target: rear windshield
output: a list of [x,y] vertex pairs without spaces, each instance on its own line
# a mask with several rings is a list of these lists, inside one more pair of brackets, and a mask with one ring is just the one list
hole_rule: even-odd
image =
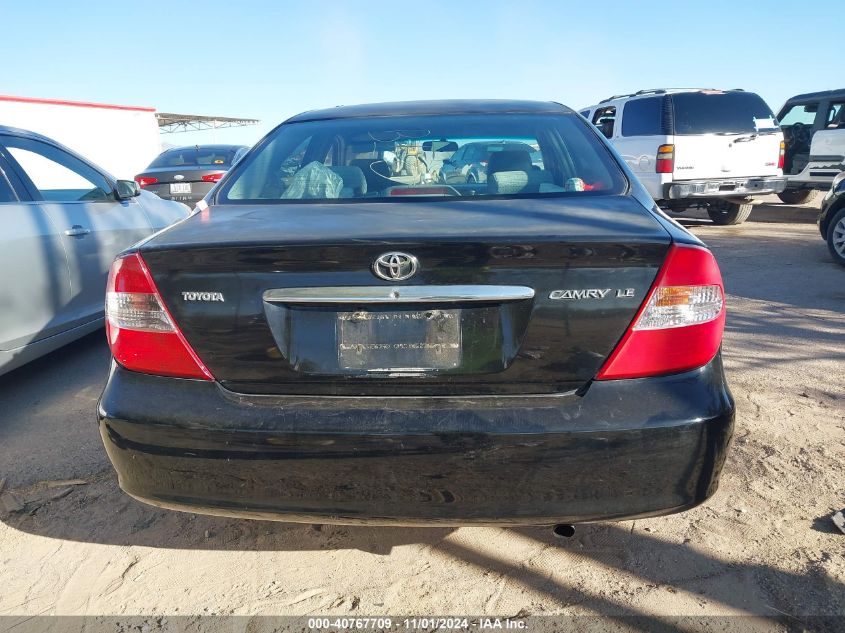
[[574,196],[618,194],[624,192],[628,184],[616,162],[585,121],[575,115],[545,115],[493,114],[357,118],[293,123],[280,126],[238,165],[218,195],[218,203],[267,203],[336,199],[350,201],[452,198],[511,197],[570,195]]
[[217,168],[230,167],[239,148],[187,148],[167,150],[156,158],[148,167],[152,168],[159,168],[192,166]]
[[772,111],[764,101],[757,94],[742,92],[700,92],[678,93],[671,95],[674,111],[674,134],[684,135],[717,133],[751,133],[777,130],[778,126]]

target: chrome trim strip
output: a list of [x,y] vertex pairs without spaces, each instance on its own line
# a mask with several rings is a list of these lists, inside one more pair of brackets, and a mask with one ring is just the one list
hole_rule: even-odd
[[535,293],[533,288],[522,286],[480,285],[423,285],[419,286],[371,286],[284,288],[267,290],[263,294],[264,301],[275,303],[302,304],[334,304],[365,303],[376,304],[466,302],[504,302],[524,300],[533,298]]

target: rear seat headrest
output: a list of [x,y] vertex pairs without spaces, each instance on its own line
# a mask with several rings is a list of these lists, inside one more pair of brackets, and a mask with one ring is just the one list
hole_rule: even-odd
[[530,154],[527,150],[507,150],[490,153],[488,160],[487,173],[489,179],[489,175],[498,172],[521,171],[529,172],[532,164]]
[[548,184],[553,182],[551,175],[547,171],[534,170],[532,169],[528,171],[500,171],[491,175],[489,173],[487,179],[488,189],[488,193],[496,195],[520,193],[540,193],[541,185]]

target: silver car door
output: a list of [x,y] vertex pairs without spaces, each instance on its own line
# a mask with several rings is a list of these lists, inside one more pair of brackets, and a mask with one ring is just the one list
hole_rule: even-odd
[[118,253],[152,233],[152,228],[136,199],[118,201],[114,194],[112,181],[91,164],[55,145],[28,137],[7,137],[2,141],[11,157],[21,168],[23,178],[41,201],[40,206],[59,231],[67,254],[72,297],[68,309],[75,320],[81,323],[99,318],[103,313],[105,285],[110,264]]
[[3,220],[3,230],[0,234],[0,268],[3,278],[0,288],[0,352],[11,352],[5,355],[0,353],[0,359],[13,356],[15,350],[33,342],[52,336],[72,327],[66,308],[71,296],[67,257],[59,234],[49,218],[39,205],[28,199],[28,193],[10,166],[0,154],[0,214]]

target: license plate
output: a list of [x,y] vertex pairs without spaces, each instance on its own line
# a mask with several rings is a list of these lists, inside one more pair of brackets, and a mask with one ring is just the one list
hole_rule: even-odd
[[341,368],[376,372],[393,371],[412,371],[449,369],[459,367],[461,359],[461,310],[432,310],[398,311],[394,310],[342,312],[337,315],[338,359]]
[[191,183],[170,183],[170,194],[191,194]]

